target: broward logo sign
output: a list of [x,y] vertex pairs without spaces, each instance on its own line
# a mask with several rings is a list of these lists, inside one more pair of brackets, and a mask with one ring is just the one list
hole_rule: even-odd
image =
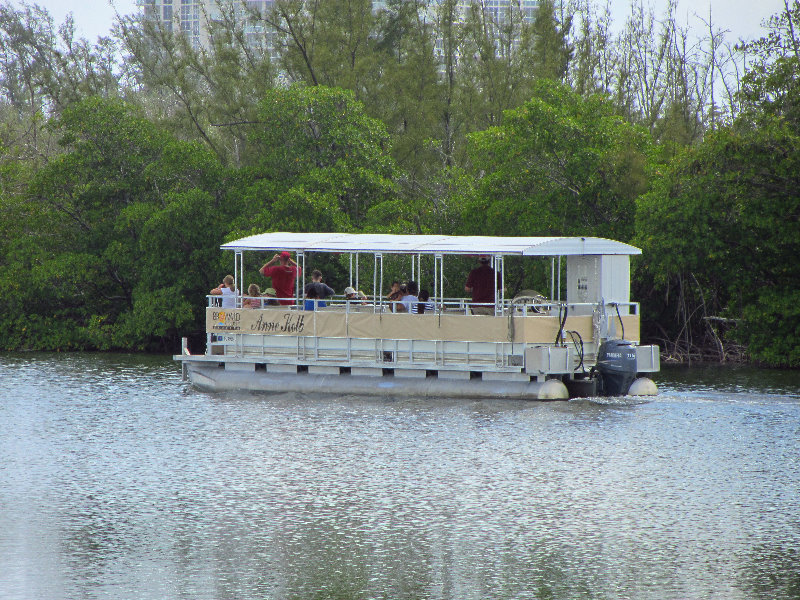
[[214,311],[212,314],[212,320],[214,324],[214,329],[229,331],[239,331],[241,328],[241,313],[237,311]]

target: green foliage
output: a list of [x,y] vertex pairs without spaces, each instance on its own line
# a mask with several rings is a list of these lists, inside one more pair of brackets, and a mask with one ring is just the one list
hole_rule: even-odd
[[375,44],[371,57],[376,60],[379,75],[368,81],[356,92],[370,115],[382,121],[391,137],[391,153],[397,164],[407,174],[411,182],[430,180],[440,167],[441,160],[435,149],[428,141],[433,138],[441,139],[444,134],[442,115],[445,110],[443,87],[434,53],[435,41],[432,28],[418,3],[401,0],[389,0],[386,8],[377,14]]
[[[173,32],[173,28],[160,21],[129,16],[122,19],[115,31],[127,55],[126,64],[136,75],[136,87],[128,92],[162,127],[183,139],[197,140],[210,148],[224,164],[239,165],[248,152],[246,141],[248,126],[254,120],[258,99],[274,84],[276,68],[272,63],[266,36],[254,36],[252,17],[238,0],[215,1],[213,15],[204,11],[200,17],[207,35],[206,47],[196,46],[188,32]],[[177,12],[182,8],[177,3],[173,8]]]
[[757,64],[744,76],[741,96],[747,110],[745,114],[753,121],[755,125],[759,127],[762,116],[771,117],[781,117],[791,124],[796,131],[800,131],[800,59],[796,56],[778,57],[774,62]]
[[231,217],[224,210],[236,208],[219,202],[218,187],[224,174],[214,157],[198,145],[176,141],[123,102],[93,98],[69,106],[52,124],[65,150],[36,173],[24,199],[13,205],[15,221],[6,243],[8,267],[0,277],[0,294],[14,310],[2,322],[6,328],[17,332],[5,342],[14,347],[148,348],[155,339],[174,340],[178,330],[194,322],[202,309],[189,299],[202,297],[216,277],[207,275],[218,259],[215,247]]
[[[568,40],[568,36],[572,25],[572,17],[558,17],[554,0],[539,0],[531,32],[533,39],[534,77],[560,81],[564,79],[574,50]],[[564,7],[562,3],[562,16]]]
[[745,45],[743,49],[751,56],[751,63],[742,80],[742,87],[740,95],[744,110],[744,119],[760,127],[761,116],[768,118],[780,117],[790,124],[796,132],[800,130],[800,0],[786,3],[785,8],[771,18],[768,23],[769,31],[766,36]]
[[800,364],[800,290],[789,288],[767,289],[760,290],[755,299],[743,307],[741,324],[734,333],[734,337],[746,345],[749,355],[758,361],[774,367],[790,367],[797,368]]
[[[741,118],[712,135],[722,110],[711,91],[737,87],[715,78],[733,62],[710,22],[708,37],[693,46],[676,24],[674,1],[660,19],[642,0],[634,0],[624,29],[611,27],[610,12],[588,0],[575,0],[568,11],[550,0],[541,1],[531,21],[514,2],[502,18],[487,5],[450,0],[431,3],[390,0],[377,12],[369,1],[276,0],[263,14],[234,0],[226,0],[201,18],[209,40],[203,49],[162,22],[124,17],[112,35],[93,44],[77,38],[70,18],[58,28],[46,10],[29,4],[0,4],[0,296],[6,310],[0,318],[5,348],[57,349],[164,348],[203,324],[203,297],[230,268],[230,257],[219,253],[219,242],[266,230],[533,235],[599,235],[636,243],[645,249],[633,285],[645,305],[645,334],[688,347],[744,344],[752,358],[775,365],[799,366],[797,273],[798,179],[800,0],[793,0],[770,20],[768,35],[746,45],[748,61],[739,96],[727,95],[729,116],[741,107]],[[460,294],[469,260],[449,262],[447,289]],[[535,276],[510,259],[506,265],[510,289]],[[334,283],[344,281],[344,262],[338,258],[318,263]],[[406,278],[409,264],[387,259],[387,273]],[[297,86],[276,89],[279,73]],[[245,265],[246,276],[255,275],[256,263]]]
[[508,235],[596,235],[627,241],[632,237],[636,198],[648,185],[647,169],[651,143],[645,132],[626,123],[615,114],[610,104],[599,96],[582,98],[563,85],[544,80],[536,82],[533,98],[518,109],[507,112],[503,124],[471,136],[471,156],[475,167],[482,175],[473,199],[468,203],[464,219],[469,232]]
[[277,31],[281,44],[285,49],[281,59],[281,65],[293,81],[314,85],[337,86],[361,90],[375,75],[375,60],[371,57],[372,47],[371,35],[375,29],[371,0],[331,0],[324,2],[301,0],[277,0],[263,18],[269,27]]
[[[781,298],[792,298],[800,273],[796,259],[800,228],[800,139],[782,121],[774,120],[757,131],[722,130],[708,137],[695,149],[687,150],[650,192],[641,199],[637,216],[637,243],[644,249],[645,271],[658,285],[674,291],[667,301],[672,307],[665,312],[681,316],[668,331],[676,337],[676,329],[704,330],[703,317],[724,317],[740,321],[740,327],[732,331],[732,338],[746,344],[752,357],[773,364],[800,365],[787,349],[797,345],[798,314]],[[687,299],[687,286],[693,289],[695,310],[687,311],[677,304]]]
[[110,38],[100,38],[93,47],[87,40],[75,38],[75,29],[71,14],[58,28],[48,12],[38,5],[24,3],[18,8],[7,2],[0,3],[0,54],[4,58],[0,63],[0,89],[5,100],[23,113],[35,114],[41,110],[43,100],[57,110],[91,95],[114,96],[118,95],[120,82],[115,62],[116,46]]
[[248,220],[265,229],[275,228],[275,221],[299,231],[349,230],[360,225],[370,208],[393,197],[395,166],[387,151],[388,136],[383,125],[365,114],[363,107],[350,92],[320,86],[308,88],[296,86],[290,88],[272,90],[266,94],[259,108],[260,125],[253,130],[251,141],[254,148],[254,163],[248,170],[248,178],[251,182],[244,193],[247,203],[261,209],[249,215]]

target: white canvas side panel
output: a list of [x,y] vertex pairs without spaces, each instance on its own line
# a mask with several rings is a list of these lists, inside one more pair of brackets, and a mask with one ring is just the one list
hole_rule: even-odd
[[628,256],[618,255],[601,257],[601,267],[600,296],[604,299],[606,303],[619,303],[620,314],[625,315],[629,314],[629,308],[627,304],[630,300],[630,264]]

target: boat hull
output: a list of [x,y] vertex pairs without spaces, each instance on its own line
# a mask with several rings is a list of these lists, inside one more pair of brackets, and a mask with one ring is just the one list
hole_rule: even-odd
[[217,392],[240,390],[277,393],[290,392],[306,393],[320,391],[344,395],[380,397],[547,400],[564,400],[570,398],[567,389],[561,381],[553,379],[545,381],[512,381],[472,379],[452,379],[434,374],[421,377],[406,377],[394,373],[378,376],[367,376],[347,374],[316,374],[307,372],[279,373],[245,368],[237,369],[234,363],[210,364],[206,361],[196,363],[182,356],[186,377],[194,387],[203,390]]

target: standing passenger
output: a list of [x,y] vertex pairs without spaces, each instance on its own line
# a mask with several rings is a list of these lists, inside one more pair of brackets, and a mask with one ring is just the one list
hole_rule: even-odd
[[318,298],[323,299],[329,298],[335,294],[334,290],[322,281],[322,273],[318,270],[314,270],[311,276],[312,282],[306,285],[304,289],[304,294],[308,294],[309,289],[312,287],[316,288]]
[[289,305],[293,304],[295,282],[300,270],[296,262],[292,260],[289,252],[284,251],[279,254],[275,254],[272,259],[259,270],[263,275],[272,279],[272,286],[276,291],[281,305]]
[[[490,260],[488,256],[481,256],[479,259],[479,266],[470,271],[465,286],[465,291],[471,293],[473,303],[488,304],[495,304],[495,270],[488,264]],[[492,314],[494,311],[492,307],[488,306],[473,306],[472,309],[473,314]]]

